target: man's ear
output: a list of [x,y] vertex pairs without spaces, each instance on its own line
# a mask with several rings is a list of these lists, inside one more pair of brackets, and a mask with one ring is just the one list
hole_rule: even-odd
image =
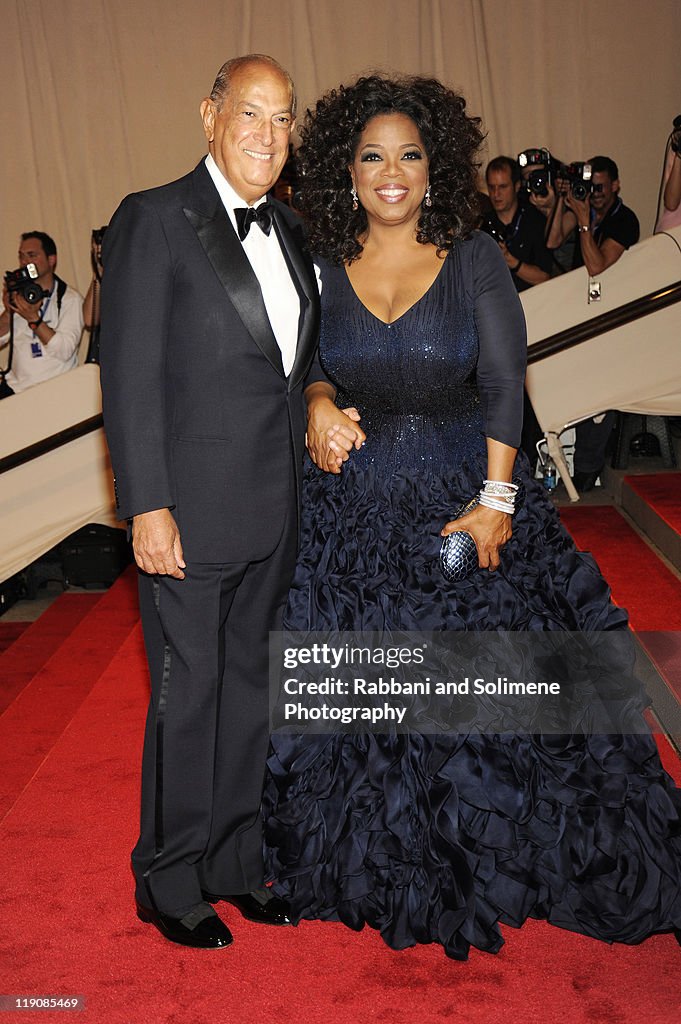
[[620,190],[620,183],[619,179],[614,179],[612,182],[612,191],[617,194]]
[[55,269],[57,264],[57,255],[50,255],[47,258],[49,267],[53,273]]
[[209,143],[214,142],[215,118],[217,112],[215,104],[210,98],[205,98],[200,105],[200,114],[203,126],[204,132]]

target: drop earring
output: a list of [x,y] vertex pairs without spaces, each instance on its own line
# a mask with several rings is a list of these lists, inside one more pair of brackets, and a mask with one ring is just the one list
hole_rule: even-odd
[[352,205],[352,210],[357,211],[359,207],[358,196],[354,184],[351,189]]
[[423,203],[424,202],[425,207],[429,208],[432,207],[431,190],[429,183],[425,192]]

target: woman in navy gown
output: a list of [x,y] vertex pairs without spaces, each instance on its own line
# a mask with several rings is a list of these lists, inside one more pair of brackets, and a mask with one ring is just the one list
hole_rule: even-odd
[[[301,161],[304,205],[322,276],[321,376],[308,388],[310,461],[305,474],[301,551],[285,622],[290,630],[626,630],[626,613],[610,604],[608,587],[590,556],[578,553],[517,449],[520,440],[526,341],[522,311],[507,267],[494,240],[473,230],[477,214],[475,154],[482,140],[478,119],[467,116],[463,99],[433,80],[368,77],[321,98],[302,129]],[[296,917],[341,921],[353,928],[376,927],[393,948],[440,941],[449,957],[466,959],[470,945],[494,953],[503,945],[498,922],[519,926],[529,915],[604,940],[630,942],[681,927],[681,802],[649,735],[366,734],[274,735],[264,799],[265,833],[270,872]],[[476,540],[480,569],[457,584],[444,581],[438,557],[442,536],[464,528]],[[453,510],[479,492],[480,505],[454,523]],[[518,482],[526,495],[514,508]]]

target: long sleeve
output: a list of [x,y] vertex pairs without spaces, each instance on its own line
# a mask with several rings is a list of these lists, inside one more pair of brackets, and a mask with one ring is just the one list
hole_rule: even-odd
[[101,362],[104,421],[116,483],[119,517],[123,519],[143,512],[174,505],[169,459],[164,387],[168,327],[171,315],[173,264],[158,211],[140,195],[133,195],[125,199],[114,216],[104,239],[101,332]]
[[486,234],[476,233],[473,240],[472,266],[475,319],[479,341],[479,353],[476,375],[482,406],[485,435],[516,449],[520,445],[523,416],[523,389],[527,355],[527,342],[524,314],[509,271],[495,241]]

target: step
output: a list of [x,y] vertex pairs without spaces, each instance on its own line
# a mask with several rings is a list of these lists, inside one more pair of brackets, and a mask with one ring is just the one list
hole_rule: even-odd
[[578,549],[592,553],[611,589],[613,600],[628,611],[631,625],[641,646],[636,672],[644,682],[652,700],[655,714],[677,751],[681,751],[681,686],[676,655],[677,636],[681,630],[681,581],[673,569],[666,566],[653,548],[642,539],[620,511],[612,506],[578,506],[560,508],[561,520],[573,537]]
[[[28,623],[22,633],[0,656],[0,716],[22,689],[33,677],[101,598],[101,594],[66,594],[58,597],[34,622]],[[17,623],[5,623],[9,627]]]
[[30,621],[18,621],[6,622],[0,621],[0,655],[2,655],[21,635],[30,625]]
[[677,570],[681,573],[681,473],[674,472],[652,474],[626,475],[622,483],[621,496],[622,508]]
[[30,780],[137,623],[139,618],[135,570],[130,569],[124,573],[75,627],[0,716],[0,820],[13,804]]

